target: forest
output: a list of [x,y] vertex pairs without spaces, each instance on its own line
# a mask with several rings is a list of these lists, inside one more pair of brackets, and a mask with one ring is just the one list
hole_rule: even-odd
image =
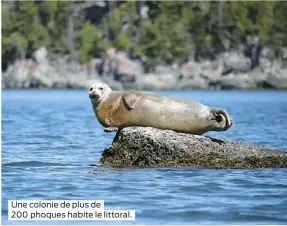
[[149,62],[159,61],[167,63],[178,62],[186,62],[191,54],[195,54],[195,59],[208,58],[214,59],[221,52],[253,44],[266,46],[273,50],[277,58],[286,57],[287,43],[287,1],[281,1],[176,1],[51,1],[3,1],[2,6],[2,71],[17,59],[30,58],[33,52],[40,47],[46,47],[51,59],[62,57],[82,63],[88,62],[91,58],[102,57],[106,50],[111,47],[128,52],[131,58],[145,59]]

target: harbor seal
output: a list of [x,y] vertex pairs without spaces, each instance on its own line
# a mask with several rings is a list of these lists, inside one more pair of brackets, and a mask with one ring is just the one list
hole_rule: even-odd
[[123,128],[131,126],[152,127],[162,129],[168,129],[173,131],[200,135],[210,131],[225,131],[232,126],[233,122],[226,110],[220,108],[210,107],[204,105],[194,100],[188,99],[178,99],[176,98],[153,93],[134,91],[128,91],[124,92],[114,91],[107,85],[103,83],[98,83],[92,85],[89,89],[89,95],[93,108],[95,114],[99,122],[104,128],[104,132],[113,132]]

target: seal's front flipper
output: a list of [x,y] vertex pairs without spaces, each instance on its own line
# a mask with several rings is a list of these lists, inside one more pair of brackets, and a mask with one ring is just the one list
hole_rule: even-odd
[[124,104],[127,109],[130,110],[134,109],[137,101],[138,99],[138,97],[133,93],[124,93],[122,97],[123,99]]
[[104,127],[104,132],[117,132],[118,130],[118,128],[116,127],[106,127],[105,129]]

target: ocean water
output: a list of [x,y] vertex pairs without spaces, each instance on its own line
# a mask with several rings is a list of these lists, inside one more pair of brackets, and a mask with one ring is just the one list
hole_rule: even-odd
[[[102,151],[111,145],[115,133],[105,133],[95,117],[86,91],[82,90],[2,90],[2,224],[119,224],[247,224],[287,224],[287,169],[222,169],[189,167],[181,168],[126,169],[107,167],[98,164]],[[191,91],[183,92],[172,91],[160,93],[183,98],[192,98],[210,106],[226,108],[235,122],[235,126],[226,132],[211,132],[207,134],[218,138],[263,145],[287,151],[287,91]],[[105,200],[105,209],[128,210],[136,210],[136,221],[9,221],[7,216],[8,200]]]

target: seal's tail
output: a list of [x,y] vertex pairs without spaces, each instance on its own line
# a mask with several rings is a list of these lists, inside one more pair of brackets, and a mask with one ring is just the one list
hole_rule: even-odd
[[215,107],[211,108],[211,111],[215,116],[216,121],[219,123],[222,121],[222,117],[224,117],[226,122],[225,126],[224,127],[222,130],[225,131],[233,125],[234,125],[234,123],[230,116],[229,115],[226,110],[220,108],[216,108]]

